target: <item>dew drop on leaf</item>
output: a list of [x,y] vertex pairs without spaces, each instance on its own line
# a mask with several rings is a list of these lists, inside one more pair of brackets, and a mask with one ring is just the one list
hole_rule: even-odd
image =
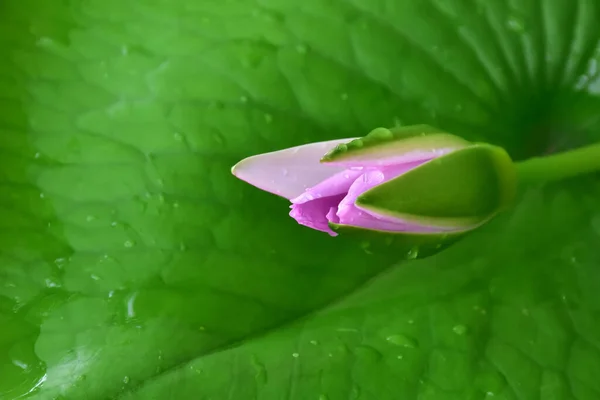
[[415,259],[417,258],[419,253],[419,249],[418,246],[413,246],[409,251],[407,255],[407,259]]
[[355,347],[354,352],[355,356],[363,362],[371,362],[371,363],[379,361],[383,356],[378,350],[371,346],[367,345],[359,345]]
[[519,18],[515,16],[511,16],[507,21],[506,23],[508,28],[512,31],[518,33],[523,33],[525,29],[524,27],[524,23]]
[[459,335],[464,335],[467,331],[467,327],[464,325],[460,324],[455,326],[454,325],[453,330],[454,332]]
[[54,261],[55,266],[59,269],[63,269],[66,264],[66,259],[61,257],[60,258],[56,258]]
[[51,288],[56,288],[61,287],[61,284],[54,278],[47,278],[45,281],[45,283],[46,287]]
[[267,372],[265,367],[263,363],[262,364],[254,354],[251,359],[252,366],[255,371],[255,374],[254,374],[256,382],[262,384],[266,384],[268,379]]
[[416,340],[407,336],[403,334],[396,334],[387,337],[386,340],[392,344],[399,346],[411,348],[415,348],[419,346]]

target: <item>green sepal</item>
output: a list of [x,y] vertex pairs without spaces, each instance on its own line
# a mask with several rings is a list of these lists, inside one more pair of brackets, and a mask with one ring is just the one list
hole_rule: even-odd
[[357,198],[356,204],[361,208],[381,214],[400,218],[413,223],[444,227],[454,227],[458,229],[468,229],[484,223],[510,204],[516,194],[517,180],[515,167],[510,157],[502,148],[486,144],[474,144],[469,147],[453,152],[430,161],[396,178],[367,191]]
[[387,158],[392,157],[400,157],[405,154],[418,151],[429,152],[435,152],[440,149],[453,150],[468,147],[471,143],[459,137],[427,125],[415,125],[402,127],[389,128],[376,128],[364,137],[353,140],[351,142],[339,145],[322,157],[321,162],[326,163],[340,163],[354,160]]
[[340,237],[354,241],[368,253],[377,254],[387,254],[391,251],[398,255],[398,261],[410,259],[424,258],[435,254],[445,249],[472,231],[471,230],[447,232],[432,232],[422,233],[400,232],[391,232],[370,230],[352,226],[329,223],[332,230],[340,234]]

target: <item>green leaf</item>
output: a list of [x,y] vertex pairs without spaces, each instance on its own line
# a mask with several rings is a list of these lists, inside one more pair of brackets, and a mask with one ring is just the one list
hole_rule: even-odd
[[27,393],[34,399],[349,399],[482,399],[569,399],[586,400],[599,398],[600,318],[598,254],[599,184],[591,178],[544,188],[528,188],[516,208],[433,258],[397,263],[407,255],[371,251],[341,237],[331,238],[297,225],[287,215],[287,202],[243,184],[230,175],[231,165],[248,156],[314,141],[362,136],[379,126],[428,124],[471,141],[484,141],[505,147],[514,160],[577,146],[599,139],[598,56],[600,3],[595,0],[478,1],[474,0],[305,0],[218,1],[207,0],[3,0],[0,11],[0,398],[15,399]]

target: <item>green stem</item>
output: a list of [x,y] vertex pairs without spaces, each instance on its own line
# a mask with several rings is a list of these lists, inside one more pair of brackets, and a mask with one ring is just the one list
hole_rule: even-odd
[[527,183],[556,181],[596,171],[600,171],[600,142],[573,150],[543,157],[537,157],[516,163],[517,172],[520,180]]

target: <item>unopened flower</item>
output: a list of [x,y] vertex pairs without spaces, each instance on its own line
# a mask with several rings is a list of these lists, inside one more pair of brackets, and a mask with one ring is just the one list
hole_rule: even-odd
[[334,236],[341,233],[363,234],[367,232],[382,234],[410,235],[424,239],[435,237],[455,237],[472,230],[492,218],[512,200],[516,190],[516,176],[512,160],[503,149],[487,144],[474,143],[425,125],[390,129],[378,128],[363,138],[335,140],[308,144],[246,158],[233,167],[232,171],[235,176],[261,189],[289,199],[292,204],[290,214],[298,223]]

